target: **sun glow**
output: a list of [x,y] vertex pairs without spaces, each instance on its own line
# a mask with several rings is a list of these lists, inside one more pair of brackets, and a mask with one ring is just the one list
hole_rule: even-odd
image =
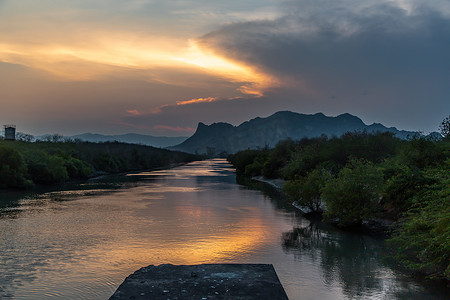
[[190,41],[190,45],[188,50],[184,57],[173,57],[174,60],[183,62],[201,67],[207,69],[217,70],[221,70],[222,72],[232,74],[239,73],[244,76],[251,76],[251,71],[244,67],[220,57],[216,56],[201,49],[198,46],[194,41]]
[[195,41],[191,40],[189,48],[183,56],[177,57],[173,57],[173,60],[183,62],[192,65],[197,66],[210,72],[226,78],[230,81],[244,84],[239,89],[242,93],[257,96],[263,96],[264,90],[272,86],[278,85],[277,80],[262,72],[257,71],[256,69],[238,62],[233,61],[217,55],[211,51],[200,48]]

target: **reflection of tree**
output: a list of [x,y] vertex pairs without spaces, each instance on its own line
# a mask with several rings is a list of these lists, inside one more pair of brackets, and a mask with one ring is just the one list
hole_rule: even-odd
[[307,256],[314,261],[319,260],[323,273],[324,279],[327,284],[332,284],[337,281],[342,285],[345,295],[351,298],[361,296],[366,292],[372,290],[383,290],[383,277],[376,275],[386,270],[383,266],[381,254],[382,248],[369,237],[338,232],[326,231],[322,229],[316,223],[312,223],[308,226],[295,228],[291,231],[283,233],[283,248],[287,251],[300,256]]
[[280,210],[291,211],[295,211],[295,210],[291,203],[285,199],[283,194],[279,190],[272,186],[266,183],[253,180],[247,177],[236,175],[236,181],[237,183],[250,189],[257,190],[263,193],[264,196],[267,196],[274,206],[275,209]]
[[[81,184],[68,184],[59,188],[55,187],[40,187],[30,191],[0,191],[0,299],[16,299],[15,293],[24,285],[32,282],[48,270],[60,272],[63,277],[65,270],[62,262],[55,266],[53,258],[69,264],[78,259],[77,252],[89,247],[95,247],[101,239],[89,237],[81,234],[77,236],[61,234],[53,231],[51,223],[39,229],[40,235],[34,235],[32,230],[28,232],[29,226],[27,222],[30,216],[38,212],[44,213],[56,208],[51,203],[75,200],[87,196],[93,197],[116,192],[121,188],[136,185],[130,178],[120,176],[124,179],[131,181],[129,183],[124,180],[109,183],[107,179]],[[111,175],[108,179],[114,179]],[[72,247],[67,247],[68,243]]]

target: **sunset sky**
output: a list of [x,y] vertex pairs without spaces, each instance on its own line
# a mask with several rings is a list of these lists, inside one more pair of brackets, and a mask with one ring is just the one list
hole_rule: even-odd
[[258,116],[264,117],[282,109],[308,114],[320,112],[333,116],[347,112],[360,117],[367,125],[376,122],[406,130],[437,131],[441,121],[450,114],[450,1],[446,0],[214,0],[77,0],[0,0],[0,124],[16,124],[19,131],[37,135],[52,133],[68,135],[90,132],[109,134],[135,133],[174,136],[189,136],[194,132],[198,123],[228,122],[235,125]]

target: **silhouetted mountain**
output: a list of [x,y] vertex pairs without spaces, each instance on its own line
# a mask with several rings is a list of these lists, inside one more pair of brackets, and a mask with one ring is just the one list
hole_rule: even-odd
[[307,138],[316,137],[324,134],[328,136],[339,136],[350,131],[384,132],[388,131],[393,133],[400,138],[406,138],[418,134],[417,132],[404,131],[400,131],[393,127],[389,128],[377,123],[370,125],[364,124],[361,119],[348,113],[342,114],[336,117],[329,117],[319,113],[313,115],[301,114],[288,111],[280,111],[266,118],[257,117],[238,126],[234,126],[227,123],[215,123],[208,126],[199,122],[196,132],[189,138],[180,144],[169,148],[169,149],[201,154],[207,153],[216,155],[222,153],[234,153],[241,150],[250,149],[255,149],[274,146],[280,141],[289,138],[297,140],[307,137]]
[[166,147],[176,145],[185,141],[188,137],[163,137],[165,136],[157,137],[148,135],[134,134],[132,133],[120,135],[105,135],[89,133],[83,133],[85,134],[74,135],[69,138],[75,139],[79,139],[83,141],[96,142],[116,141],[134,144],[141,144],[156,147]]

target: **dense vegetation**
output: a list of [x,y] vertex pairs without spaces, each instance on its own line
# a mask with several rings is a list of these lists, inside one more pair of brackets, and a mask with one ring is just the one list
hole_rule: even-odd
[[437,278],[450,278],[450,136],[437,140],[418,137],[407,140],[399,140],[389,133],[370,134],[364,133],[348,133],[339,138],[322,137],[297,141],[287,140],[279,143],[274,149],[250,150],[243,151],[229,157],[229,161],[234,165],[239,176],[253,176],[262,175],[268,178],[282,178],[286,180],[283,190],[287,198],[312,211],[322,212],[324,219],[335,223],[342,227],[357,226],[365,222],[382,218],[396,221],[393,234],[389,240],[402,264],[414,272]]
[[187,162],[200,158],[194,155],[145,146],[115,142],[95,143],[84,142],[40,141],[35,142],[15,141],[5,141],[0,141],[0,188],[23,188],[30,187],[36,184],[53,184],[75,179],[83,179],[102,173],[114,173],[135,170],[151,169],[161,167],[165,167],[175,163]]

